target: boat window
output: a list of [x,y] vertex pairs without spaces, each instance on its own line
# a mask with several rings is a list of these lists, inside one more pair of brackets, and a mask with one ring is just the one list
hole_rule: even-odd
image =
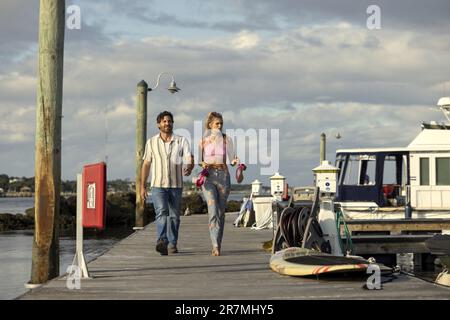
[[342,168],[345,161],[343,160],[338,160],[337,159],[336,164],[335,166],[340,169],[338,172],[338,180],[339,182],[341,171],[342,173]]
[[363,177],[362,182],[363,185],[375,185],[376,171],[376,163],[375,159],[369,159],[371,160],[366,160],[362,161],[362,168],[363,170],[365,166],[365,173],[362,169],[361,176]]
[[348,160],[346,167],[346,170],[344,180],[344,185],[358,185],[358,181],[359,181],[358,177],[359,165],[359,159],[358,159],[353,155],[351,155]]
[[446,157],[447,158],[436,158],[436,185],[450,185],[450,158]]
[[[402,184],[404,188],[407,183],[408,183],[408,157],[407,155],[403,155],[402,158]],[[402,192],[406,192],[406,190],[407,189],[403,189]],[[406,193],[405,194],[402,195],[406,195]]]
[[396,157],[391,155],[387,155],[385,158],[384,164],[383,177],[383,184],[397,184],[397,178],[396,174],[397,170]]
[[338,172],[338,181],[341,181],[341,175],[346,156],[344,155],[338,154],[336,158],[335,166],[340,169]]
[[420,185],[429,185],[429,175],[430,177],[429,170],[429,158],[420,158]]
[[351,155],[347,163],[345,175],[343,183],[345,185],[375,185],[375,176],[376,162],[374,156],[360,155]]

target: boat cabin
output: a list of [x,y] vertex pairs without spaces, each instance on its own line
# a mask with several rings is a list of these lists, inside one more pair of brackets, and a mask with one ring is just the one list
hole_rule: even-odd
[[[342,149],[336,151],[336,166],[340,168],[336,201],[342,203],[356,202],[368,206],[382,208],[404,207],[409,201],[413,210],[450,210],[450,125],[431,122],[421,124],[422,129],[415,139],[405,148]],[[439,108],[447,107],[444,113],[449,121],[448,114],[450,114],[450,98],[441,98],[438,104]]]
[[404,149],[348,149],[346,150],[338,150],[336,156],[336,166],[341,169],[338,178],[338,188],[336,201],[374,202],[378,207],[404,205],[406,201],[406,187],[410,184],[409,166],[409,152]]

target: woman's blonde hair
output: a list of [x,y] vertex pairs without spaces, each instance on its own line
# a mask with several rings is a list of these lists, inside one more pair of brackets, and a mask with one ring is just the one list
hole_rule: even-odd
[[209,112],[206,118],[205,123],[205,130],[211,130],[210,125],[214,118],[217,118],[223,121],[223,118],[221,113],[215,112]]

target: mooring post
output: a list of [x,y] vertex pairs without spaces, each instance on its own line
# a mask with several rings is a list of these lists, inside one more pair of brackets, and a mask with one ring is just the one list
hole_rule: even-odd
[[63,66],[65,19],[65,0],[40,0],[39,21],[39,57],[36,117],[35,150],[35,230],[33,243],[31,276],[30,285],[42,284],[51,279],[59,276],[59,221],[61,178],[61,129],[63,82]]
[[148,86],[146,82],[143,80],[137,84],[137,106],[136,129],[136,179],[135,183],[136,195],[135,224],[134,229],[142,229],[144,226],[144,216],[145,202],[140,198],[141,180],[141,170],[146,140],[147,122],[147,98]]
[[320,140],[320,163],[321,165],[323,161],[326,160],[326,137],[325,133],[321,133]]

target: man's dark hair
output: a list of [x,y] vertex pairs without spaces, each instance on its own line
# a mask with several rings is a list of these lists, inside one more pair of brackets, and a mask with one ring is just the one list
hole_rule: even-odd
[[156,120],[157,120],[157,123],[160,123],[162,119],[166,116],[169,116],[172,120],[173,123],[174,121],[174,119],[172,113],[168,111],[164,111],[160,113],[159,113]]

